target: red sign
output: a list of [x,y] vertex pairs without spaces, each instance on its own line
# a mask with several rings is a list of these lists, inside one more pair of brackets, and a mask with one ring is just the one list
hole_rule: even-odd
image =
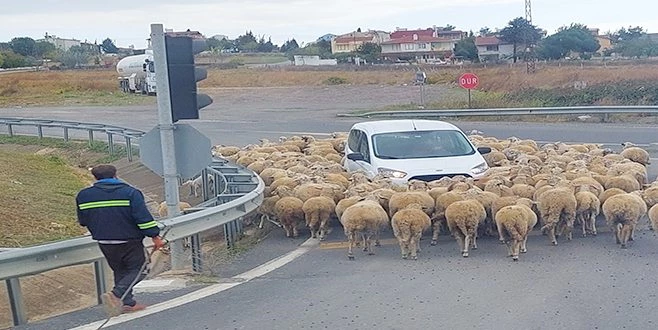
[[462,88],[469,89],[473,89],[477,87],[479,83],[479,79],[478,76],[472,73],[465,73],[459,77],[459,84]]

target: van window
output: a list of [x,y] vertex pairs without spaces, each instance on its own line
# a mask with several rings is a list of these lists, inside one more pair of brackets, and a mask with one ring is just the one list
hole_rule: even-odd
[[476,152],[475,151],[464,135],[460,132],[455,130],[437,130],[435,131],[420,131],[398,132],[384,133],[373,135],[373,148],[375,156],[382,159],[399,159],[422,158],[449,157],[470,155]]
[[349,149],[353,152],[357,152],[358,150],[359,145],[358,144],[360,136],[361,131],[355,129],[350,132],[350,133],[348,137],[348,145]]

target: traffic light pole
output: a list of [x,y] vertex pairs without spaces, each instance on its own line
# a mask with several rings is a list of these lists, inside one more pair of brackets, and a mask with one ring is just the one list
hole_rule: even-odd
[[[155,65],[157,93],[158,115],[158,126],[160,133],[163,164],[163,173],[165,189],[165,198],[167,207],[168,217],[174,217],[180,214],[179,205],[180,197],[178,183],[178,174],[175,155],[174,132],[175,127],[173,123],[171,108],[168,75],[164,29],[162,24],[151,24],[151,40]],[[171,255],[171,265],[172,269],[181,269],[185,267],[185,251],[182,240],[170,242]]]

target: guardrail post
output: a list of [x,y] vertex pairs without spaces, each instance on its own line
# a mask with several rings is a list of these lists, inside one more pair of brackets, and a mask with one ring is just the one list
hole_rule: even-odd
[[92,147],[93,145],[94,136],[93,131],[94,130],[90,129],[88,131],[89,136],[88,141],[89,139],[89,146]]
[[63,130],[64,141],[68,142],[69,140],[69,134],[68,127],[64,127]]
[[11,137],[15,136],[14,135],[13,131],[13,127],[12,124],[7,124],[8,128],[8,135]]
[[190,237],[191,241],[192,259],[192,268],[194,272],[201,272],[203,267],[202,260],[202,255],[200,238],[199,234],[197,234]]
[[42,139],[43,137],[43,130],[42,125],[36,125],[37,127],[37,134],[39,139]]
[[108,149],[110,154],[112,155],[114,154],[114,150],[113,135],[111,132],[107,132],[108,142]]
[[101,295],[107,291],[106,283],[105,278],[105,271],[106,269],[104,260],[98,260],[93,263],[96,289],[97,299],[97,304],[102,304]]
[[129,137],[125,137],[126,144],[126,148],[127,156],[129,162],[132,162],[133,158],[133,153],[132,149],[131,138]]
[[6,280],[6,283],[12,315],[13,320],[13,324],[16,326],[27,323],[27,315],[25,311],[25,307],[22,295],[19,278],[11,278]]

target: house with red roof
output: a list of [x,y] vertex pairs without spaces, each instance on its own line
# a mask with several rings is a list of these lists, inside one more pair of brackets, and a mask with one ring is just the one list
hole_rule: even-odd
[[381,43],[382,51],[382,57],[386,60],[394,61],[403,60],[414,60],[417,62],[432,63],[436,63],[452,57],[455,45],[457,42],[465,37],[465,33],[457,30],[441,30],[435,27],[426,29],[408,30],[399,28],[390,34],[390,40]]
[[355,52],[359,47],[365,43],[371,43],[380,44],[390,38],[389,34],[383,31],[371,30],[365,32],[357,31],[352,32],[334,37],[331,41],[332,54]]
[[475,44],[477,48],[478,52],[479,60],[482,62],[492,62],[509,59],[513,56],[513,44],[502,41],[501,39],[495,36],[479,36],[475,38]]

